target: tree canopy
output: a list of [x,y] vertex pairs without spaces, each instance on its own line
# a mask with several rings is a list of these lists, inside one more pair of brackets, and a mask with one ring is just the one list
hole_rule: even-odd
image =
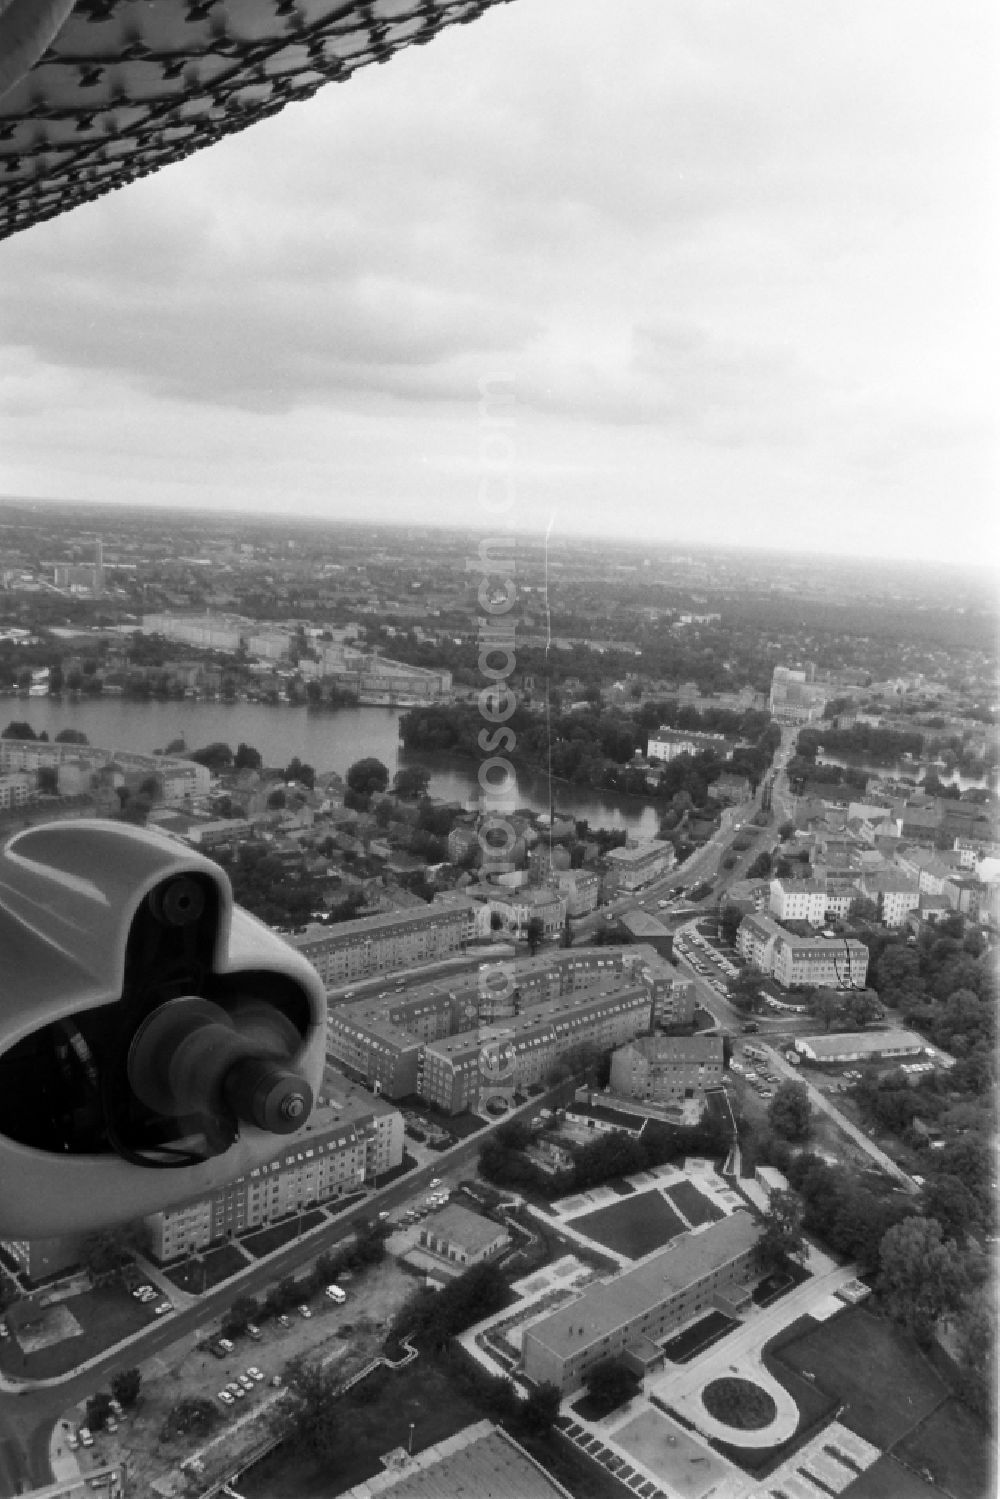
[[348,769],[346,780],[349,789],[360,796],[369,797],[375,792],[385,792],[389,779],[389,773],[387,767],[375,757],[367,757],[353,763]]

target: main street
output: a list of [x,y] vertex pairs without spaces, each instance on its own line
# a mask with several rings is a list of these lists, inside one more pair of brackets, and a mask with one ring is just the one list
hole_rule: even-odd
[[[237,1296],[260,1294],[275,1282],[309,1264],[320,1254],[348,1236],[358,1223],[371,1221],[379,1211],[390,1211],[427,1190],[432,1176],[452,1178],[469,1170],[487,1133],[503,1124],[503,1119],[491,1122],[480,1131],[338,1215],[335,1222],[311,1232],[200,1297],[195,1304],[172,1312],[117,1348],[95,1358],[85,1370],[46,1383],[26,1384],[15,1392],[9,1383],[0,1393],[0,1499],[8,1499],[52,1480],[48,1458],[50,1430],[63,1414],[107,1383],[119,1369],[143,1364],[179,1344],[187,1345],[217,1323]],[[563,1085],[531,1100],[523,1107],[530,1113],[561,1096]]]

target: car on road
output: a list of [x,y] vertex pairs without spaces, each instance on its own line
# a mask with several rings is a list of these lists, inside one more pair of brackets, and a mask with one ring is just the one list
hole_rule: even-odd
[[430,1180],[429,1185],[432,1189],[433,1188],[440,1186],[442,1182],[442,1179],[435,1177]]
[[156,1304],[153,1309],[156,1316],[161,1316],[167,1314],[173,1309],[173,1303],[169,1300],[164,1300]]

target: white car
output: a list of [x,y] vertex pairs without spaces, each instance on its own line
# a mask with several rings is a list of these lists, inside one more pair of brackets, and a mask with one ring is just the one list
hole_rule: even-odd
[[153,1309],[156,1316],[161,1316],[167,1314],[173,1309],[172,1304],[169,1300],[165,1300],[156,1304]]
[[94,1438],[89,1428],[85,1426],[81,1426],[78,1431],[78,1438],[83,1447],[88,1448],[94,1446]]
[[254,1387],[254,1380],[247,1374],[241,1374],[237,1376],[237,1381],[245,1391],[251,1391]]
[[247,1368],[247,1373],[254,1382],[263,1382],[265,1377],[263,1372],[257,1366],[251,1366]]
[[228,1406],[234,1404],[234,1396],[227,1388],[218,1392],[218,1397],[221,1402]]

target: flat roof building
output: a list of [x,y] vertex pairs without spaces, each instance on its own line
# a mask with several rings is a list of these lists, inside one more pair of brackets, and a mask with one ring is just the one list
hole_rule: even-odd
[[[917,1033],[900,1030],[881,1031],[796,1037],[794,1042],[795,1050],[808,1059],[820,1063],[831,1062],[876,1060],[885,1058],[918,1056],[929,1050],[927,1041]],[[933,1053],[943,1061],[945,1056],[935,1049]]]
[[536,1383],[553,1382],[564,1394],[582,1385],[591,1367],[605,1358],[623,1355],[633,1341],[662,1342],[674,1329],[700,1312],[712,1309],[715,1296],[754,1279],[753,1252],[761,1230],[746,1212],[738,1211],[700,1231],[685,1235],[667,1248],[611,1280],[592,1283],[570,1304],[558,1308],[541,1321],[524,1329],[522,1343],[524,1373]]

